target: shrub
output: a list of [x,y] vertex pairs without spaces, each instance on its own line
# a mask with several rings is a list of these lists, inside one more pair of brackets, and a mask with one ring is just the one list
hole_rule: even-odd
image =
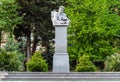
[[0,49],[0,70],[3,71],[3,70],[6,71],[23,71],[24,69],[23,64],[20,60],[19,57],[18,57],[16,52],[7,52],[6,50],[2,49]]
[[15,42],[13,38],[8,37],[7,41],[4,47],[4,49],[8,52],[15,52],[21,61],[24,61],[25,55],[25,53],[20,53],[22,52],[22,48],[19,47],[24,45],[20,45],[22,44],[19,42]]
[[78,59],[78,62],[76,67],[76,71],[81,72],[91,72],[96,71],[96,68],[92,61],[89,59],[89,56],[84,55]]
[[112,55],[107,57],[106,61],[105,62],[105,66],[104,71],[120,71],[120,54],[118,53],[116,53]]
[[41,52],[38,51],[37,50],[31,58],[29,62],[27,62],[27,66],[29,71],[34,71],[32,72],[39,71],[44,71],[42,72],[48,71],[48,64],[46,63],[46,59],[45,61],[41,55]]

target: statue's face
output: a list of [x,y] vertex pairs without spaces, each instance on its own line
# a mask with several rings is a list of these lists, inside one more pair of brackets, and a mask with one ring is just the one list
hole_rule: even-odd
[[59,10],[60,13],[63,13],[64,12],[64,8],[60,7]]

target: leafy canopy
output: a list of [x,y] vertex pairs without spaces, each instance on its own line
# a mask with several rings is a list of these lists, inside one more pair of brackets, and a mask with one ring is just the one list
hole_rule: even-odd
[[5,30],[8,31],[12,31],[16,26],[16,25],[20,23],[22,19],[23,18],[18,16],[18,12],[16,11],[21,7],[17,4],[16,0],[0,0],[1,5],[0,6],[0,28]]
[[119,45],[115,45],[118,44],[118,41],[117,41],[120,36],[119,30],[120,28],[120,17],[119,17],[117,9],[119,9],[118,3],[119,5],[120,3],[118,0],[112,0],[111,2],[108,0],[76,0],[67,0],[68,6],[67,5],[66,13],[68,14],[71,21],[71,25],[68,29],[68,36],[69,46],[68,50],[70,54],[70,60],[73,61],[77,59],[84,54],[89,54],[93,61],[98,61],[105,60],[107,56],[107,55],[111,55],[113,53],[117,50]]

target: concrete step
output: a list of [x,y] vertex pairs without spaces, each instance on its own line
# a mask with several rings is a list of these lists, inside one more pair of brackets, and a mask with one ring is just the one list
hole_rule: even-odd
[[0,72],[0,81],[120,81],[120,72],[76,72],[64,73],[60,73],[44,72]]
[[118,71],[117,73],[113,72],[114,73],[110,72],[112,73],[108,72],[104,73],[102,72],[100,73],[96,72],[98,73],[95,72],[91,73],[93,72],[89,73],[83,73],[85,72],[81,73],[83,72],[79,73],[51,73],[53,72],[48,73],[40,72],[36,73],[32,72],[33,73],[27,72],[21,73],[23,72],[19,73],[15,72],[11,72],[7,74],[9,74],[9,75],[5,77],[64,77],[62,76],[67,77],[114,77],[112,76],[116,77],[120,77],[120,73]]
[[73,77],[75,78],[71,77],[49,77],[45,78],[45,77],[40,78],[38,77],[39,78],[35,77],[31,78],[32,77],[20,77],[14,78],[15,77],[11,78],[3,78],[2,81],[120,81],[120,78],[116,77],[106,77],[108,78],[104,77],[103,78],[97,77],[78,77],[80,78],[77,77]]
[[0,81],[2,81],[2,78],[6,78],[4,77],[8,75],[8,73],[6,72],[1,72],[0,70]]
[[113,75],[109,74],[111,75],[105,74],[107,75],[103,74],[104,75],[100,74],[92,74],[94,75],[88,74],[49,74],[51,75],[47,74],[8,74],[10,75],[6,75],[6,77],[120,77],[120,74],[114,74],[116,75],[111,74]]
[[81,75],[79,74],[84,75],[82,74],[86,75],[84,74],[90,75],[88,74],[93,75],[102,75],[100,74],[105,75],[103,74],[108,75],[120,75],[120,72],[75,72],[65,73],[61,73],[47,72],[0,72],[0,75],[3,74],[1,75],[5,74],[3,75],[10,74],[67,74],[78,75],[76,74]]

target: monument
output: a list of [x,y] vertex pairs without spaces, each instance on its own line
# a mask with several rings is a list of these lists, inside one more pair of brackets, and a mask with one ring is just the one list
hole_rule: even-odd
[[70,20],[69,20],[64,12],[64,6],[60,6],[58,10],[59,11],[55,11],[55,10],[51,12],[51,18],[53,25],[55,28],[55,52],[53,58],[53,72],[62,73],[68,73],[70,72],[69,63],[69,56],[67,52],[67,28],[70,22]]

